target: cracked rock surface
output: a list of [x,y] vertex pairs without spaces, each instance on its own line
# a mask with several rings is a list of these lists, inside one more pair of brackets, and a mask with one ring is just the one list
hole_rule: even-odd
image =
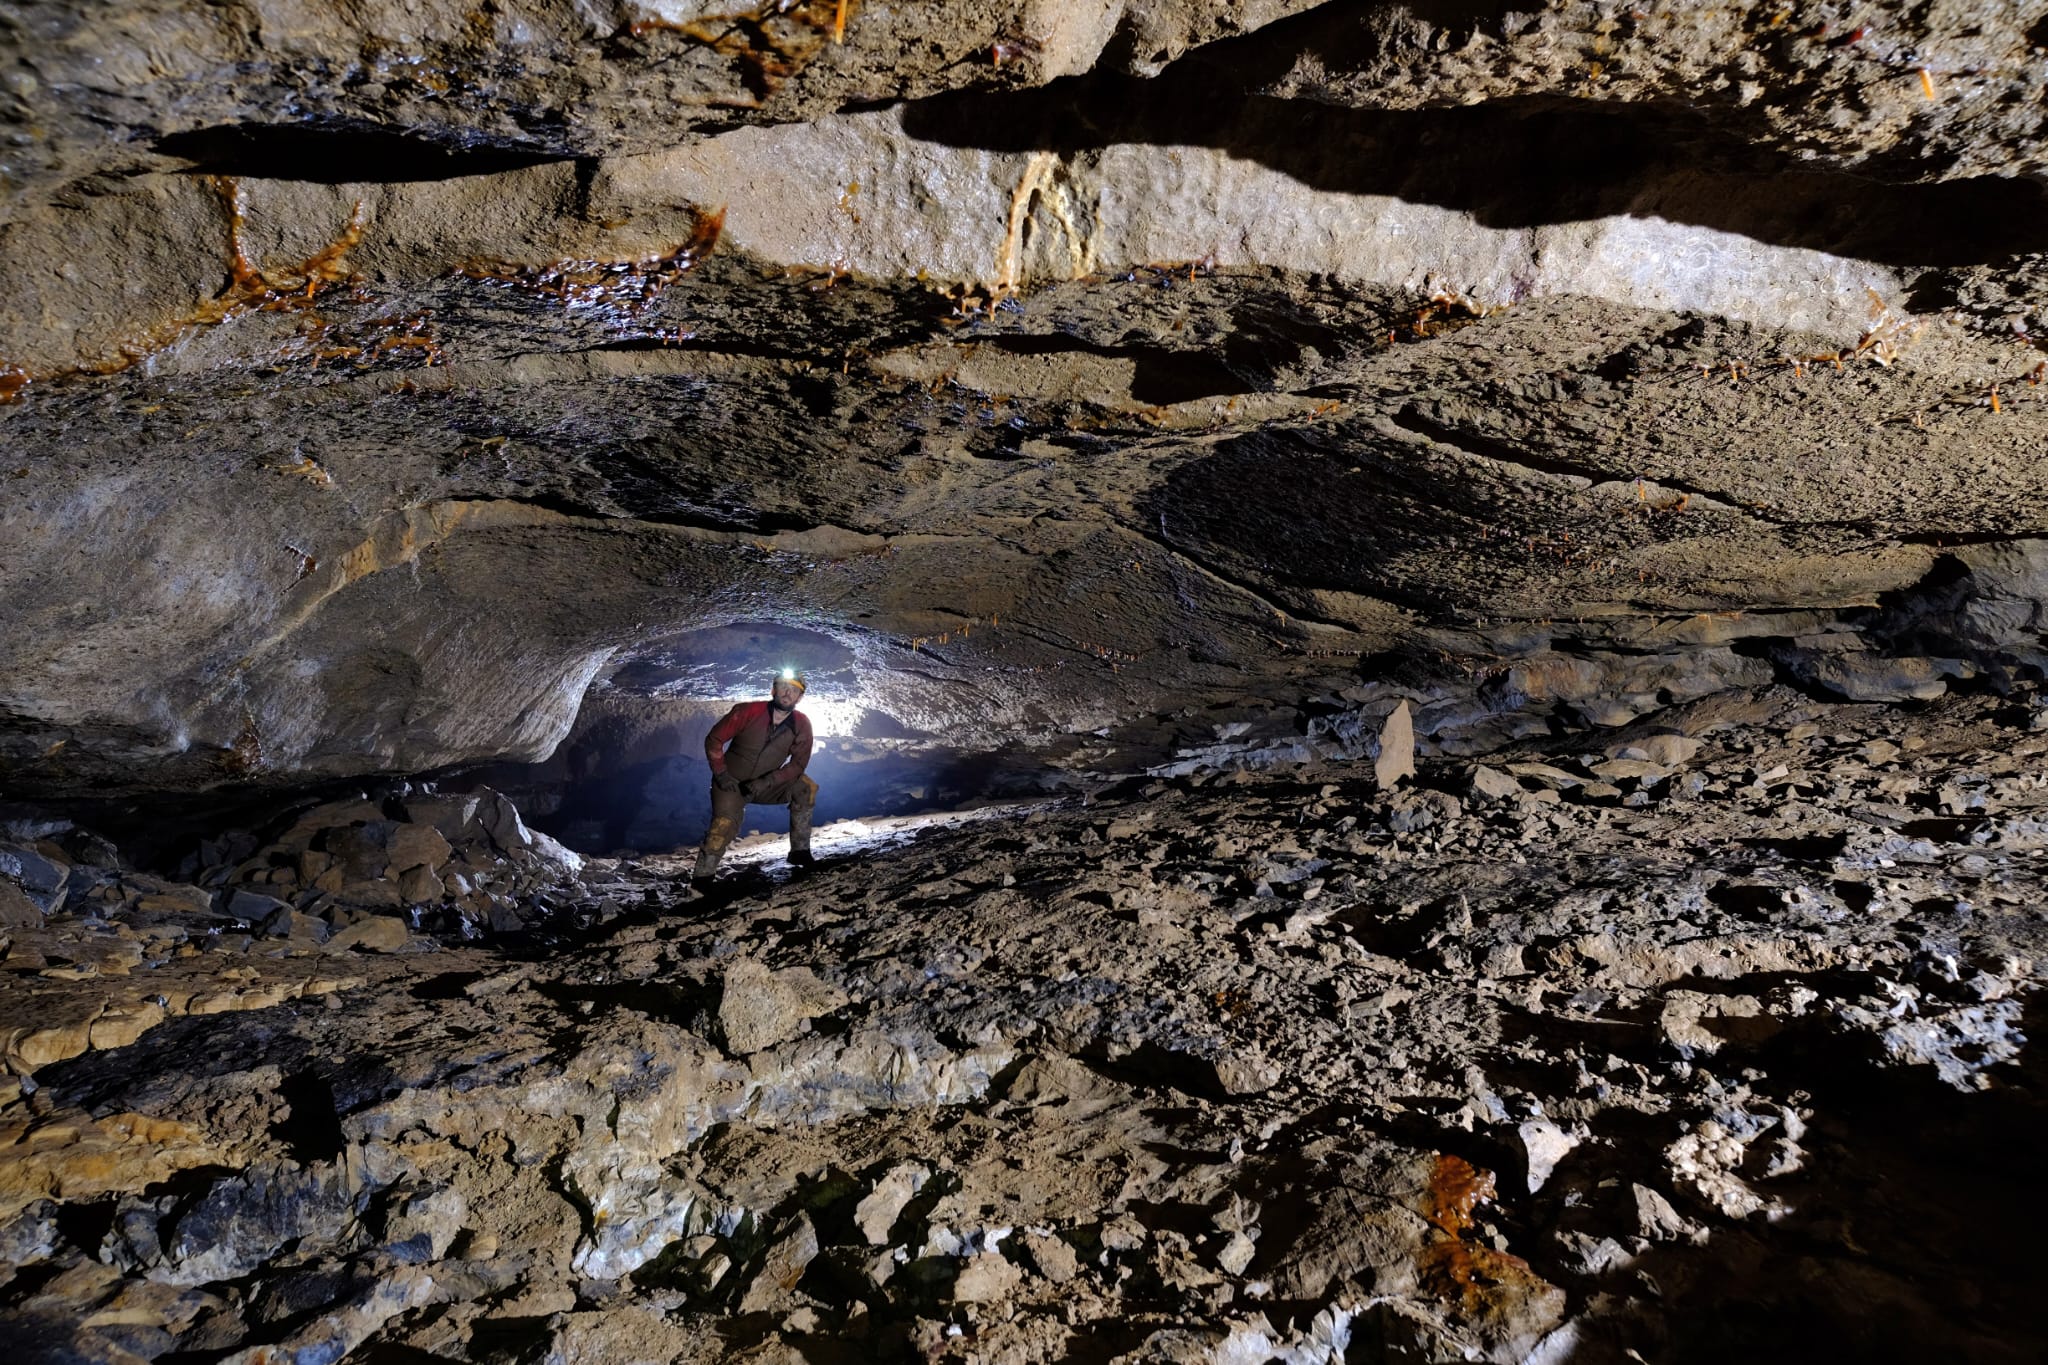
[[[1093,795],[880,828],[825,827],[817,873],[784,882],[742,844],[739,871],[708,899],[685,891],[686,860],[594,861],[555,873],[556,936],[422,934],[421,908],[378,912],[397,932],[342,941],[248,926],[234,884],[139,889],[114,852],[65,832],[0,850],[30,909],[0,964],[35,1023],[13,1028],[0,1176],[1,1318],[59,1359],[284,1358],[827,1360],[1707,1360],[1735,1350],[1788,1359],[1823,1341],[1865,1359],[2033,1359],[2023,1228],[1981,1214],[1980,1152],[2041,1121],[2038,1016],[2048,804],[2038,703],[1947,699],[1916,715],[1768,689],[1659,713],[1643,726],[1421,762],[1414,780],[1383,788],[1364,761],[1130,779]],[[478,817],[475,799],[416,803],[413,823],[337,806],[295,820],[321,843]],[[489,797],[462,858],[511,873],[526,865],[510,805]],[[195,970],[235,988],[205,1005],[181,992]],[[2000,1197],[2038,1202],[2039,1179],[2008,1168]],[[89,987],[98,1003],[82,1027],[56,1022]]]

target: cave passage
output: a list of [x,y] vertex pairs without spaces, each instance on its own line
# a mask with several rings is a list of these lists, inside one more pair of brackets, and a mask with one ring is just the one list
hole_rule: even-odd
[[[1609,0],[1045,0],[527,2],[0,4],[0,1272],[5,1365],[1353,1365],[1382,1361],[1560,1365],[2048,1361],[2036,1244],[2048,1204],[2048,460],[2048,2],[1616,4]],[[816,854],[789,849],[787,807],[752,806],[718,875],[694,875],[711,808],[706,733],[788,671],[805,678]]]

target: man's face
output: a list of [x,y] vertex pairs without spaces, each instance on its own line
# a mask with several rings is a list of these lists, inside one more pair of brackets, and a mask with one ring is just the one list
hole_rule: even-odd
[[803,695],[803,689],[794,682],[778,679],[773,684],[772,691],[774,702],[780,708],[786,710],[794,709]]

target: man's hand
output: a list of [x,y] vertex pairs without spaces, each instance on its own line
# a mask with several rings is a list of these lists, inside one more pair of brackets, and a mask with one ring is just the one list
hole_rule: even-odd
[[715,789],[723,791],[734,792],[741,790],[741,783],[728,771],[721,771],[713,776],[713,785]]

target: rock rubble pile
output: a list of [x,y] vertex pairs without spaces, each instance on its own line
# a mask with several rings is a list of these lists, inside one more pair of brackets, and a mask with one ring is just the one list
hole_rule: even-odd
[[310,810],[252,851],[253,835],[205,845],[185,863],[202,886],[224,887],[223,910],[261,923],[299,924],[292,916],[317,916],[336,923],[359,922],[370,912],[404,910],[415,928],[470,937],[485,929],[507,934],[536,927],[553,913],[547,895],[564,901],[577,891],[581,859],[547,835],[529,829],[512,803],[488,788],[464,795],[409,794],[377,802],[365,800],[325,804]]

